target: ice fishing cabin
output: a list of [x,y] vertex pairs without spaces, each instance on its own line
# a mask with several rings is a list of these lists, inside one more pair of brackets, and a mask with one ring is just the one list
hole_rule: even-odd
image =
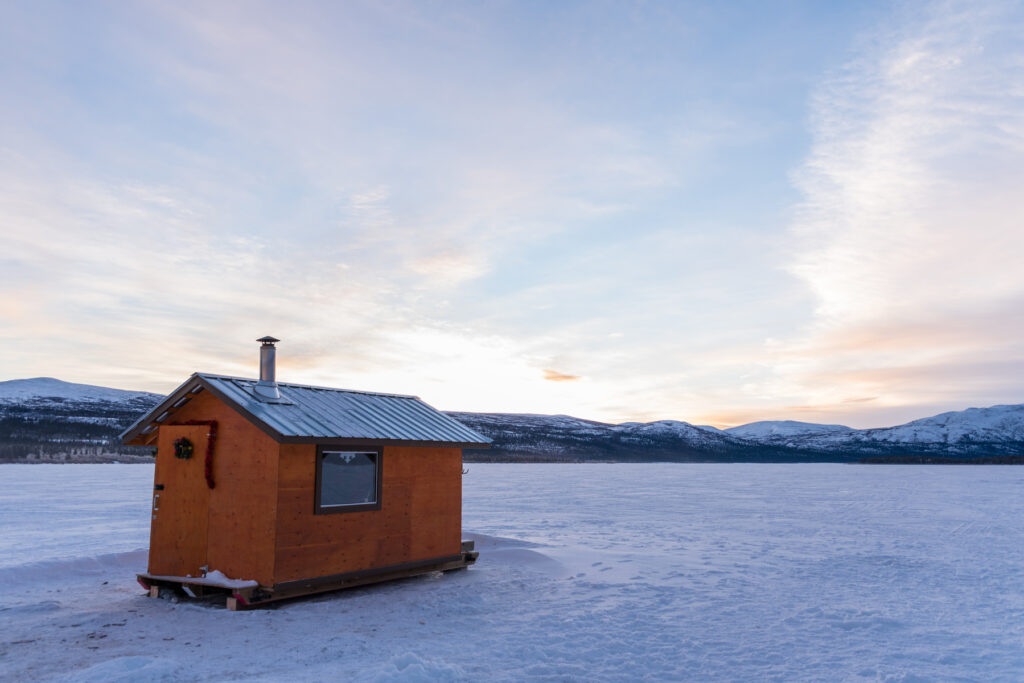
[[137,579],[152,595],[228,593],[228,608],[236,609],[269,601],[430,572],[465,568],[478,556],[461,535],[462,447],[487,447],[489,440],[415,397],[276,382],[274,337],[263,337],[260,341],[260,380],[196,373],[121,435],[124,444],[156,446],[156,456],[148,571]]

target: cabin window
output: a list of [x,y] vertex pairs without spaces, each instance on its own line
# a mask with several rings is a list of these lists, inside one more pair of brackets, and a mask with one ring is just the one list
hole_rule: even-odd
[[317,452],[316,510],[317,514],[343,512],[381,509],[381,452],[377,449],[341,448],[321,446]]

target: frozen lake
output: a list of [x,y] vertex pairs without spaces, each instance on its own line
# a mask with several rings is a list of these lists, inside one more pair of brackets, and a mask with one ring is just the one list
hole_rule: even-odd
[[478,564],[467,571],[364,588],[245,613],[143,598],[132,573],[144,568],[152,467],[137,465],[0,466],[0,679],[155,680],[240,678],[274,680],[575,680],[688,679],[749,680],[1022,680],[1024,664],[1024,468],[818,465],[529,465],[469,464],[464,483],[464,529],[482,551]]

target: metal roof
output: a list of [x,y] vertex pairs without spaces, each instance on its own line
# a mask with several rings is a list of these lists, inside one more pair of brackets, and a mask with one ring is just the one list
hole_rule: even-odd
[[394,442],[438,443],[480,447],[491,443],[489,439],[425,403],[417,397],[284,383],[279,382],[280,399],[263,399],[253,392],[258,380],[201,373],[196,373],[164,401],[122,434],[122,440],[126,442],[149,433],[191,394],[206,388],[233,407],[279,442],[312,442],[328,440],[364,440],[368,442]]

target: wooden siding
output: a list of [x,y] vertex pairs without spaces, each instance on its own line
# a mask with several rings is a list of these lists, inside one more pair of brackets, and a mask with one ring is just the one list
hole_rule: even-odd
[[381,510],[319,515],[314,513],[316,445],[281,445],[278,473],[275,582],[305,579],[458,554],[461,548],[461,449],[434,447],[384,447],[382,456],[383,484]]
[[[231,578],[254,580],[268,586],[274,583],[274,543],[277,496],[276,484],[279,445],[240,414],[206,390],[173,413],[168,422],[184,422],[190,420],[217,420],[218,428],[213,470],[216,488],[209,490],[202,474],[205,458],[205,441],[196,443],[196,452],[190,461],[199,468],[201,487],[208,492],[207,521],[207,563],[210,570],[219,570]],[[166,452],[163,432],[180,429],[200,430],[203,435],[209,429],[205,426],[183,427],[161,426],[157,460],[167,457],[174,461],[173,446]],[[177,550],[157,538],[151,538],[150,558],[152,574],[154,558],[173,557]]]

